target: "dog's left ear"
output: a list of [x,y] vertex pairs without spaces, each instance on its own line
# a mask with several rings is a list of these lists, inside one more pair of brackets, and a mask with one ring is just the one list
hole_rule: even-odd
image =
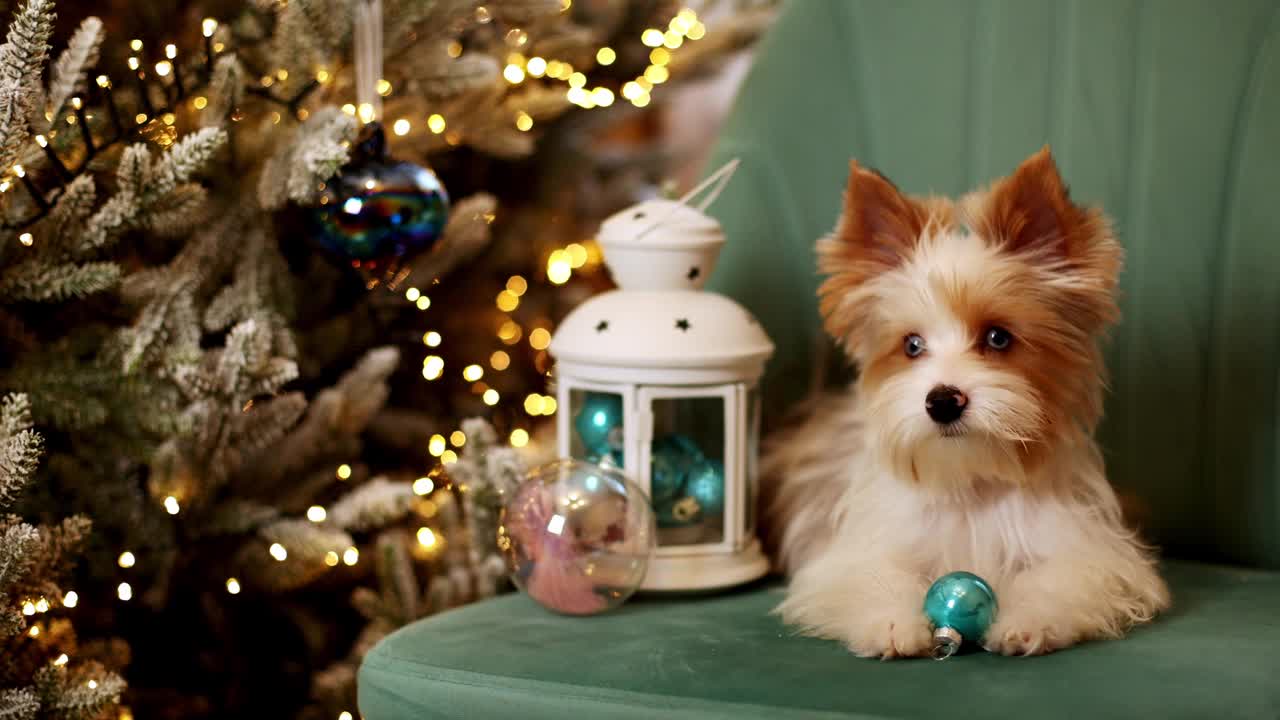
[[1099,216],[1076,205],[1071,201],[1067,187],[1062,180],[1048,146],[1026,159],[1011,175],[993,185],[980,207],[971,209],[971,224],[977,233],[1011,252],[1031,252],[1048,255],[1051,259],[1072,262],[1087,254],[1091,241],[1098,232]]

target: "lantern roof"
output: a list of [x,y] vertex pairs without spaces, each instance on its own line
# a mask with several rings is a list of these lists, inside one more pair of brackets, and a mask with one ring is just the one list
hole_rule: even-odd
[[559,362],[625,368],[724,368],[740,366],[744,377],[757,376],[775,347],[756,319],[737,302],[720,294],[697,290],[630,290],[620,289],[594,296],[572,311],[560,324],[551,343],[551,352]]

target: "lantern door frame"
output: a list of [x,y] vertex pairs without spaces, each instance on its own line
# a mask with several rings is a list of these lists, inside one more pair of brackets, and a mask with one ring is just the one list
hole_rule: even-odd
[[654,399],[707,398],[720,398],[723,403],[724,422],[723,481],[722,538],[719,542],[664,546],[659,542],[655,551],[655,557],[665,557],[732,553],[738,548],[746,518],[739,509],[741,505],[740,491],[745,489],[745,477],[739,478],[737,474],[742,471],[739,455],[743,449],[743,423],[739,411],[742,401],[741,383],[700,386],[678,386],[642,385],[637,388],[636,421],[639,466],[637,470],[640,483],[652,499],[652,450],[654,419],[652,408]]

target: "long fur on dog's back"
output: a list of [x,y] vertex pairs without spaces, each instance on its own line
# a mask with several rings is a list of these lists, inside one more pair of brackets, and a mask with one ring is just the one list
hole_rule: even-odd
[[795,409],[782,428],[768,437],[763,447],[761,471],[762,527],[767,548],[776,568],[789,575],[810,560],[835,535],[837,503],[848,487],[840,480],[848,475],[841,471],[858,452],[866,436],[862,421],[856,414],[857,405],[848,398],[852,389],[817,396]]

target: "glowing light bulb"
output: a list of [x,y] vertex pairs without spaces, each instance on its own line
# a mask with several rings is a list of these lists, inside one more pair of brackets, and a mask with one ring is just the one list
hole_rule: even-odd
[[74,591],[68,591],[63,598],[63,606],[67,608],[75,608],[78,603],[78,593]]
[[464,432],[460,430],[456,430],[451,433],[449,439],[451,444],[456,447],[461,447],[465,445],[466,441],[466,436]]
[[510,312],[514,310],[518,307],[520,301],[519,297],[505,289],[500,291],[496,298],[496,307],[504,312]]
[[606,46],[598,49],[596,56],[597,62],[601,65],[607,66],[612,64],[616,59],[616,53],[611,47]]
[[99,75],[96,79],[96,84],[100,87],[104,89],[109,88],[111,85],[110,81],[108,77],[104,75]]
[[172,69],[172,63],[166,60],[157,62],[154,67],[156,72],[160,77],[164,77],[168,76]]
[[609,89],[602,87],[597,87],[592,92],[592,101],[597,105],[601,107],[609,107],[614,101],[614,94]]
[[168,496],[164,498],[163,504],[167,513],[171,515],[177,515],[180,511],[180,505],[177,499],[173,496]]
[[411,123],[406,119],[402,118],[397,120],[393,124],[393,132],[399,136],[403,136],[409,133],[411,129]]
[[442,435],[436,434],[429,439],[428,448],[429,453],[434,457],[438,457],[443,454],[443,453],[446,448],[446,443],[445,439]]
[[28,232],[24,232],[19,236],[19,240],[22,245],[27,246],[31,246],[34,241],[33,235]]
[[22,611],[23,615],[28,616],[33,616],[36,612],[36,608],[34,603],[30,601],[26,601],[22,607]]
[[359,560],[359,550],[353,546],[346,549],[343,554],[343,562],[348,566],[355,566]]
[[548,65],[546,59],[536,56],[528,60],[526,66],[526,70],[528,74],[536,78],[541,77],[547,72]]
[[523,111],[519,111],[516,116],[515,124],[518,130],[525,132],[529,131],[533,126],[534,122],[532,117],[527,113]]
[[193,99],[193,105],[195,109],[200,110],[204,109],[208,103],[207,98],[203,96],[198,96]]
[[482,401],[489,406],[494,406],[500,401],[500,394],[495,390],[491,388],[484,391],[482,397]]
[[239,581],[236,578],[232,577],[227,579],[225,584],[228,593],[233,595],[240,594],[241,588]]
[[288,551],[284,546],[277,542],[271,544],[269,548],[269,553],[275,560],[283,562],[288,556]]
[[206,18],[202,20],[202,35],[207,38],[212,37],[218,26],[218,22],[212,18]]
[[493,369],[499,371],[505,370],[510,364],[510,356],[504,351],[498,350],[491,354],[490,360],[490,364]]
[[136,562],[136,559],[133,553],[128,551],[125,551],[119,555],[117,562],[121,568],[133,568]]
[[416,495],[423,496],[430,494],[434,489],[434,483],[432,479],[424,476],[415,480],[412,486],[413,490]]
[[345,480],[351,478],[352,470],[350,465],[345,463],[338,466],[336,470],[336,475],[338,479]]
[[423,375],[426,380],[435,380],[442,376],[444,365],[443,358],[435,355],[430,355],[424,360]]
[[411,287],[406,290],[405,296],[407,300],[411,302],[416,302],[421,295],[421,293],[419,289],[415,287]]
[[308,508],[306,515],[308,520],[314,523],[324,522],[327,517],[327,512],[323,506],[313,505]]
[[165,56],[171,60],[176,59],[176,55],[177,53],[175,44],[167,44],[165,47]]
[[328,551],[325,556],[324,561],[327,566],[334,567],[338,565],[340,561],[339,555],[333,551]]
[[129,57],[127,61],[128,67],[132,70],[138,70],[140,66],[139,58],[133,57]]
[[441,463],[447,465],[452,464],[458,461],[458,456],[456,452],[452,450],[446,450],[441,457]]
[[534,393],[527,396],[524,402],[524,410],[530,415],[539,415],[542,411],[543,400],[541,395]]
[[438,331],[429,331],[423,335],[423,343],[429,347],[436,347],[440,345],[442,341],[442,337]]
[[130,584],[126,582],[123,582],[118,585],[117,590],[118,598],[122,601],[130,601],[133,595],[132,589]]
[[472,382],[479,380],[483,377],[484,371],[480,365],[472,364],[465,367],[462,374],[465,380]]
[[586,76],[580,72],[575,72],[570,75],[568,82],[571,88],[583,88],[586,83]]
[[510,436],[510,441],[512,446],[518,448],[525,447],[529,441],[529,435],[527,431],[521,428],[514,429]]
[[424,296],[419,297],[415,304],[419,310],[427,310],[430,306],[431,302],[428,296],[422,295]]
[[664,35],[662,31],[655,28],[650,28],[643,31],[641,38],[641,42],[648,47],[657,47],[662,45],[664,41]]
[[520,66],[513,64],[507,64],[503,71],[503,76],[510,84],[520,84],[525,78],[525,71]]
[[433,114],[428,117],[428,129],[435,134],[440,134],[446,129],[446,121],[440,114]]
[[387,79],[379,79],[376,84],[375,89],[378,94],[382,96],[388,96],[392,91],[392,85]]
[[551,338],[550,332],[544,328],[536,328],[529,334],[529,343],[534,349],[543,350],[549,346]]
[[68,655],[65,653],[61,653],[53,662],[54,665],[59,667],[64,666],[68,663],[69,659]]
[[50,605],[45,597],[41,597],[35,604],[36,611],[40,613],[46,613],[50,610]]
[[437,538],[434,532],[429,527],[420,527],[417,533],[417,540],[423,547],[429,549],[435,546],[437,542]]
[[694,41],[702,39],[706,33],[706,26],[700,21],[695,21],[685,34],[689,39]]

